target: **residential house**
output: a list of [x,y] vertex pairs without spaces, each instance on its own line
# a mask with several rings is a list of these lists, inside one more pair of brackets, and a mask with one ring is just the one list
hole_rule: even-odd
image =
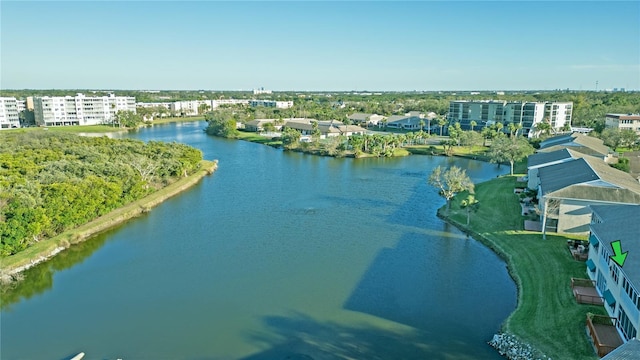
[[582,158],[538,168],[538,208],[543,217],[543,231],[550,229],[559,233],[578,234],[588,234],[591,217],[590,205],[598,205],[640,204],[640,184],[629,174],[611,167],[602,160],[590,156],[586,156]]
[[603,143],[601,139],[578,133],[571,133],[573,134],[562,135],[549,138],[541,142],[539,152],[550,152],[565,148],[569,148],[578,152],[600,158],[601,159],[608,163],[616,162],[613,151]]
[[[590,225],[589,250],[589,256],[587,262],[587,273],[591,280],[594,280],[599,293],[604,299],[604,306],[609,316],[616,319],[615,325],[622,339],[626,341],[637,338],[640,330],[640,235],[640,205],[618,205],[616,206],[591,206],[592,218]],[[615,254],[613,244],[619,241],[622,253],[627,252],[626,257],[621,266],[610,257]],[[630,346],[638,355],[640,348],[637,342]]]
[[376,126],[386,118],[381,115],[374,114],[360,113],[355,113],[346,117],[353,123],[357,125],[372,126]]
[[290,119],[285,119],[284,127],[299,130],[303,136],[309,136],[313,134],[314,128],[313,122],[318,122],[318,129],[320,133],[320,139],[341,136],[349,136],[357,134],[365,134],[366,129],[360,127],[355,125],[345,125],[341,122],[336,120],[320,121],[314,119],[298,118],[294,118]]
[[385,124],[386,128],[402,130],[407,130],[416,131],[421,129],[421,121],[425,121],[421,117],[413,115],[392,115],[386,119]]
[[622,130],[631,130],[640,136],[640,114],[606,114],[605,119],[605,128],[614,128]]
[[278,121],[278,119],[254,119],[256,120],[249,121],[245,123],[245,130],[250,131],[256,132],[260,132],[264,131],[264,125],[268,123],[274,124],[274,129],[278,131],[282,129],[285,120]]

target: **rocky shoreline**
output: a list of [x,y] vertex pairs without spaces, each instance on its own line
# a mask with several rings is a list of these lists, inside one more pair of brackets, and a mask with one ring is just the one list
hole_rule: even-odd
[[499,354],[510,360],[552,360],[552,359],[541,353],[530,345],[519,340],[515,335],[503,333],[504,334],[496,334],[488,344],[497,350]]

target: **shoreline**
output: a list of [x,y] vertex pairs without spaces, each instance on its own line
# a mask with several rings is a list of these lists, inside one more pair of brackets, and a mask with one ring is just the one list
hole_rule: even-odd
[[[572,237],[561,234],[547,234],[547,240],[542,240],[541,233],[522,230],[520,212],[513,213],[518,205],[511,188],[516,184],[516,176],[505,175],[476,185],[476,197],[480,202],[480,208],[471,217],[470,225],[465,225],[467,214],[458,204],[460,197],[453,198],[450,212],[446,213],[446,205],[437,210],[437,216],[484,245],[505,262],[508,273],[516,285],[516,305],[513,311],[505,318],[493,339],[487,339],[488,344],[505,357],[512,360],[562,358],[597,359],[583,330],[578,330],[588,312],[600,313],[600,307],[577,304],[568,284],[570,277],[580,277],[585,271],[584,263],[574,261],[566,248],[566,240]],[[545,259],[545,271],[540,271],[541,259]],[[575,345],[570,348],[565,346],[567,340]]]
[[514,267],[513,262],[505,250],[501,248],[498,244],[487,237],[475,231],[468,226],[444,215],[437,209],[437,217],[450,224],[471,237],[485,246],[506,263],[507,271],[509,275],[513,280],[516,285],[517,297],[516,307],[503,322],[499,332],[495,334],[491,340],[487,341],[487,344],[492,347],[502,356],[510,360],[544,360],[551,359],[539,350],[508,330],[508,325],[515,313],[521,308],[522,302],[522,282],[520,277]]
[[23,271],[48,260],[72,245],[88,240],[98,233],[122,224],[127,221],[148,212],[154,207],[168,199],[190,188],[199,182],[204,176],[213,174],[218,169],[218,161],[201,160],[200,169],[188,176],[180,179],[142,198],[110,212],[78,227],[66,231],[52,238],[41,241],[17,254],[0,259],[0,278],[2,282],[15,280],[20,278]]

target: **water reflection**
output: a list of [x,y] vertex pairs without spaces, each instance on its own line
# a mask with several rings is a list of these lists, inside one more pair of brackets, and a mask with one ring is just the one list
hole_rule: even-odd
[[8,286],[3,286],[0,292],[1,299],[0,306],[1,310],[11,310],[11,305],[20,301],[29,299],[46,291],[53,287],[53,276],[55,272],[67,269],[81,263],[91,256],[94,252],[101,248],[108,238],[108,232],[97,235],[88,240],[73,246],[60,253],[50,260],[42,263],[24,272],[24,280],[12,284]]

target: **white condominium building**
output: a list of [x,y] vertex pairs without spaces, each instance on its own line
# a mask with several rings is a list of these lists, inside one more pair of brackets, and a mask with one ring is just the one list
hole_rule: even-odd
[[20,128],[18,105],[19,100],[13,97],[0,97],[0,129]]
[[605,127],[610,128],[616,128],[622,130],[633,130],[636,134],[640,135],[640,114],[606,114],[605,121]]
[[249,105],[253,107],[263,106],[264,107],[273,107],[278,108],[285,109],[293,107],[293,101],[284,101],[262,100],[251,100],[250,102],[249,100]]
[[115,119],[115,116],[118,111],[136,111],[136,103],[134,97],[115,96],[116,95],[88,97],[82,94],[77,94],[76,96],[54,97],[34,97],[34,113],[36,125],[47,126],[86,125],[111,124]]
[[506,126],[511,123],[522,125],[523,134],[533,138],[536,134],[535,125],[544,121],[549,121],[552,127],[555,131],[559,131],[567,125],[571,126],[572,106],[572,102],[517,102],[495,101],[451,101],[448,117],[450,123],[460,122],[462,129],[469,129],[471,121],[475,121],[477,129],[500,122]]

